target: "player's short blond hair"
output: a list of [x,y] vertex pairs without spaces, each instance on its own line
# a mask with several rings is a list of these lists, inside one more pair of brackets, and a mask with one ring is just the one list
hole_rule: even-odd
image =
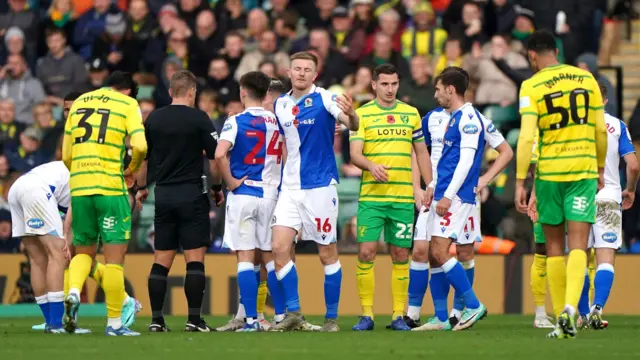
[[295,60],[309,60],[313,62],[315,67],[319,66],[318,65],[318,58],[312,53],[308,51],[301,51],[303,52],[298,52],[293,54],[290,58],[290,62],[292,62]]
[[170,88],[172,97],[181,97],[186,96],[189,90],[197,88],[197,81],[195,75],[191,72],[187,70],[178,70],[172,77],[170,81]]

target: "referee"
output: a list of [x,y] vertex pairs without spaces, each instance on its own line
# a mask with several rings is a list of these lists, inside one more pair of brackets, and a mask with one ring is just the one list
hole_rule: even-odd
[[[214,159],[218,136],[207,114],[194,108],[196,93],[196,78],[191,72],[184,70],[174,74],[170,81],[171,105],[156,110],[150,114],[145,124],[145,133],[148,145],[148,161],[152,161],[156,179],[155,196],[155,248],[154,261],[148,281],[148,288],[152,311],[152,322],[148,328],[150,332],[165,332],[170,331],[164,321],[162,312],[167,286],[167,277],[178,249],[183,248],[186,264],[186,275],[184,285],[188,306],[188,319],[185,332],[208,332],[212,330],[201,317],[201,308],[205,287],[205,276],[204,257],[210,242],[210,232],[209,213],[210,209],[209,190],[203,168],[203,149],[208,159],[214,184],[211,190],[215,197],[216,205],[220,206],[224,199],[221,187],[221,182]],[[145,162],[137,178],[138,190],[136,198],[139,204],[149,195],[146,184],[147,163]]]

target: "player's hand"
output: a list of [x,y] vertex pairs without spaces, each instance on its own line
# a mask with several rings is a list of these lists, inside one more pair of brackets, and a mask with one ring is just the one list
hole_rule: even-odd
[[527,213],[533,223],[537,222],[538,218],[537,205],[537,201],[536,197],[535,192],[532,192],[532,193],[529,200],[528,206]]
[[604,172],[599,172],[599,175],[597,189],[599,191],[603,189],[605,185],[604,174]]
[[148,189],[144,189],[142,190],[138,190],[135,196],[135,200],[138,208],[140,210],[142,210],[143,206],[143,200],[144,202],[147,198],[149,193]]
[[340,135],[340,134],[342,130],[342,126],[338,123],[336,123],[334,135]]
[[515,204],[517,211],[523,214],[528,214],[527,194],[526,190],[523,185],[516,184],[515,197]]
[[216,207],[220,207],[223,203],[225,198],[224,196],[224,192],[222,191],[215,191],[211,190],[211,194],[213,195],[215,201]]
[[426,192],[424,190],[420,189],[414,189],[414,201],[416,208],[416,209],[420,210],[424,205],[424,201],[426,196]]
[[64,256],[67,261],[70,261],[71,259],[71,252],[67,243],[66,239],[62,239],[64,240],[64,244],[62,250]]
[[124,172],[123,174],[126,186],[128,187],[126,188],[131,188],[133,187],[135,183],[135,179],[134,175],[131,170],[127,168]]
[[484,177],[486,176],[481,176],[479,179],[476,189],[476,194],[480,194],[483,189],[488,186],[489,181],[490,180]]
[[392,169],[388,166],[374,163],[370,168],[369,170],[376,181],[381,182],[387,182],[388,180],[388,173],[386,170]]
[[622,193],[622,197],[623,201],[622,202],[622,206],[623,210],[627,210],[632,207],[633,204],[635,199],[635,192],[631,192],[627,189],[625,189]]
[[353,105],[351,96],[347,94],[341,94],[343,95],[337,97],[336,100],[338,106],[342,112],[349,116],[351,116],[355,115],[355,110],[353,109]]
[[228,187],[229,191],[232,191],[236,189],[241,186],[248,177],[249,176],[244,176],[243,178],[239,179],[234,179],[234,181],[228,184],[227,185],[227,189]]
[[440,216],[444,216],[448,212],[451,205],[451,201],[450,199],[446,197],[442,197],[438,202],[436,206],[436,213]]
[[425,194],[424,202],[423,202],[428,212],[434,197],[434,189],[430,187],[427,187]]

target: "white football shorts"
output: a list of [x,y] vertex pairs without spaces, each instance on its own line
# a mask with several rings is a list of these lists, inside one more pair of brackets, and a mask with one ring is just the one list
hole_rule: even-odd
[[604,199],[600,200],[596,199],[596,203],[597,207],[596,220],[592,226],[589,237],[589,248],[604,248],[619,249],[622,244],[622,209],[620,204],[613,200]]
[[430,241],[431,237],[429,232],[430,224],[431,224],[433,215],[435,211],[433,207],[427,210],[423,205],[418,215],[415,226],[414,241]]
[[248,195],[236,195],[230,192],[227,194],[226,206],[225,225],[223,241],[223,245],[234,251],[259,249],[263,251],[271,251],[271,232],[270,223],[276,203],[275,199],[260,198]]
[[433,215],[429,229],[431,237],[436,236],[446,238],[450,238],[457,244],[463,245],[467,244],[471,244],[476,240],[472,235],[471,227],[479,232],[479,226],[476,226],[473,216],[476,208],[476,204],[462,203],[458,197],[452,200],[448,213],[443,216],[439,216],[436,212],[437,201],[433,200],[432,207]]
[[337,228],[338,208],[339,202],[337,192],[335,185],[328,185],[330,186],[312,189],[295,189],[297,190],[285,189],[281,190],[274,213],[271,226],[283,226],[292,228],[302,235],[301,241],[314,241],[322,246],[337,242]]
[[23,176],[18,178],[9,191],[8,198],[12,221],[12,237],[20,237],[32,235],[52,235],[63,238],[63,224],[58,207],[57,202],[49,185],[45,183],[35,176]]

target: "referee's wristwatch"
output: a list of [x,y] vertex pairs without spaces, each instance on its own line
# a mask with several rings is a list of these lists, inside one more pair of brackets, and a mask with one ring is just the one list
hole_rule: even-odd
[[218,192],[222,191],[222,184],[215,184],[211,186],[211,188],[214,192]]

